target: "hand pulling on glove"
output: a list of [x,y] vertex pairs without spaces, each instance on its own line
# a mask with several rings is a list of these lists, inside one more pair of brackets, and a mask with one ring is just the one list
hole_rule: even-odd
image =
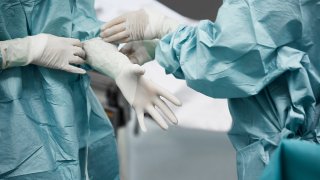
[[144,40],[161,39],[165,35],[169,33],[174,31],[178,27],[179,23],[153,10],[149,9],[142,9],[137,11],[127,13],[116,18],[106,23],[101,27],[101,31],[100,36],[105,42],[120,43],[124,43],[132,41],[140,40]]

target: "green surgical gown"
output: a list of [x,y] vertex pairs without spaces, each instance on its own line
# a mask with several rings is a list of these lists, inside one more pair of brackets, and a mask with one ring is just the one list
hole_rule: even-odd
[[[84,179],[87,175],[90,179],[113,180],[119,179],[118,161],[116,144],[113,129],[101,105],[91,89],[88,75],[79,75],[32,65],[1,70],[0,71],[0,179],[21,180],[57,180]],[[0,0],[0,41],[24,37],[41,33],[47,33],[62,37],[71,37],[84,40],[98,36],[101,23],[96,18],[93,6],[94,1],[88,0]],[[0,65],[3,58],[0,52]]]
[[306,140],[318,143],[320,139],[320,129],[316,106],[319,102],[320,94],[320,0],[224,0],[223,4],[218,11],[217,19],[214,23],[207,20],[201,21],[196,27],[186,26],[181,26],[174,32],[169,34],[162,38],[156,50],[155,58],[165,69],[167,73],[172,73],[178,78],[185,79],[188,86],[208,96],[215,98],[227,98],[230,112],[234,121],[228,135],[237,152],[237,163],[238,179],[243,180],[258,179],[264,167],[268,164],[270,156],[281,140],[289,138]]

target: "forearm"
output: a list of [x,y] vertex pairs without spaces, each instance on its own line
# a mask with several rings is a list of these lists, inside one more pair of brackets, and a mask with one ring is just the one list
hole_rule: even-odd
[[46,38],[42,35],[38,35],[39,38],[36,40],[31,36],[27,37],[4,41],[0,41],[1,65],[1,69],[6,69],[11,67],[24,66],[29,64],[33,61],[31,60],[37,59],[41,57],[46,42]]
[[121,71],[123,67],[129,64],[131,64],[129,60],[127,59],[125,55],[119,53],[116,46],[112,44],[104,42],[102,39],[98,38],[94,38],[83,42],[83,46],[86,53],[86,62],[94,69],[99,72],[112,78],[113,79],[117,78],[116,77]]
[[[243,1],[236,3],[231,3],[227,0],[220,9],[215,23],[208,21],[201,21],[198,26],[194,27],[186,26],[181,26],[174,32],[164,37],[157,48],[155,59],[165,68],[167,73],[171,73],[180,78],[186,79],[188,85],[194,89],[212,97],[221,98],[225,98],[244,97],[256,94],[273,80],[289,69],[296,67],[295,61],[286,61],[283,55],[288,54],[287,56],[298,53],[293,49],[285,46],[299,39],[301,35],[301,25],[299,14],[298,3],[286,3],[279,5],[278,1],[269,0],[271,8],[263,8],[263,2],[255,4],[248,4]],[[251,10],[259,11],[260,17],[251,17]],[[287,9],[283,6],[293,6]],[[271,16],[265,20],[264,16]],[[277,25],[273,24],[277,21]],[[297,61],[302,60],[298,58]]]
[[74,1],[74,7],[72,13],[73,18],[72,21],[72,37],[78,39],[82,41],[88,40],[99,36],[100,30],[100,28],[103,23],[103,22],[97,19],[94,7],[94,1],[80,0],[76,1]]

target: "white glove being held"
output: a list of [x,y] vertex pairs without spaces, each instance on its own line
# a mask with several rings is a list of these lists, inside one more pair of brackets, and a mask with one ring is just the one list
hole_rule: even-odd
[[166,122],[161,116],[159,112],[155,109],[156,105],[161,113],[162,112],[167,118],[167,119],[176,124],[177,123],[177,119],[165,102],[160,98],[161,96],[176,105],[181,105],[180,101],[170,93],[152,82],[143,77],[144,72],[145,72],[143,68],[137,65],[132,64],[126,56],[119,52],[115,46],[104,42],[100,39],[92,39],[84,42],[84,48],[86,52],[87,61],[93,68],[102,73],[109,76],[115,80],[117,85],[120,89],[126,99],[136,112],[140,126],[143,131],[146,131],[144,120],[144,112],[148,112],[163,129],[169,128]]
[[126,44],[122,47],[120,51],[128,57],[132,63],[142,65],[147,62],[154,60],[155,56],[155,51],[156,47],[159,42],[159,40],[146,40],[142,41],[136,41],[130,42]]
[[82,48],[82,44],[78,39],[59,37],[47,34],[41,34],[33,36],[27,36],[29,37],[5,41],[1,41],[0,44],[1,53],[3,57],[2,68],[4,69],[12,67],[20,66],[24,66],[29,64],[33,64],[49,68],[62,70],[73,73],[77,73],[84,74],[86,71],[70,64],[84,64],[85,53]]
[[[166,122],[162,117],[159,112],[159,111],[163,113],[166,118],[173,123],[177,125],[178,121],[177,118],[165,102],[161,98],[161,97],[166,99],[177,106],[181,106],[181,102],[173,95],[170,92],[142,76],[134,67],[139,65],[133,65],[130,71],[125,70],[123,73],[122,72],[116,80],[116,83],[127,100],[132,106],[136,112],[139,123],[142,131],[146,132],[146,127],[144,121],[144,112],[149,113],[159,126],[164,129],[168,129],[168,126]],[[157,106],[158,110],[155,108]]]
[[165,35],[169,33],[174,31],[178,27],[179,23],[153,10],[149,9],[143,9],[141,10],[127,13],[116,18],[106,23],[101,27],[101,31],[100,35],[104,41],[108,42],[123,43],[131,41],[140,40],[144,40],[161,39]]

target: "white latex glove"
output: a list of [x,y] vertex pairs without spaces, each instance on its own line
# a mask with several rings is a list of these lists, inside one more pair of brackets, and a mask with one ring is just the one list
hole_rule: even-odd
[[85,52],[82,48],[82,44],[78,39],[59,37],[47,34],[38,34],[40,35],[30,36],[23,38],[13,39],[15,40],[0,41],[0,48],[2,56],[2,69],[19,66],[24,66],[29,64],[33,64],[49,68],[62,70],[73,73],[78,73],[82,74],[86,73],[86,71],[70,64],[84,64]]
[[[138,65],[132,64],[126,56],[119,52],[115,46],[96,38],[84,42],[84,48],[86,52],[87,62],[95,69],[103,74],[107,75],[114,79],[117,85],[130,105],[133,107],[136,112],[140,126],[143,131],[146,131],[146,127],[144,121],[144,114],[145,112],[149,113],[162,129],[167,129],[168,127],[166,122],[162,117],[159,112],[163,113],[167,119],[175,124],[178,122],[174,114],[167,105],[161,98],[162,97],[177,105],[181,105],[180,101],[168,91],[162,88],[151,81],[143,77],[145,70]],[[157,111],[155,107],[159,109]]]
[[142,10],[130,12],[120,16],[106,23],[101,27],[101,31],[100,35],[103,39],[106,42],[123,43],[131,41],[139,40],[143,40],[160,39],[165,35],[169,33],[174,31],[178,27],[179,23],[153,10],[149,9],[142,9]]
[[155,56],[155,51],[156,47],[159,42],[159,40],[145,40],[143,41],[137,41],[129,42],[122,47],[120,51],[120,52],[124,54],[129,58],[132,63],[142,65],[147,62],[154,60]]

